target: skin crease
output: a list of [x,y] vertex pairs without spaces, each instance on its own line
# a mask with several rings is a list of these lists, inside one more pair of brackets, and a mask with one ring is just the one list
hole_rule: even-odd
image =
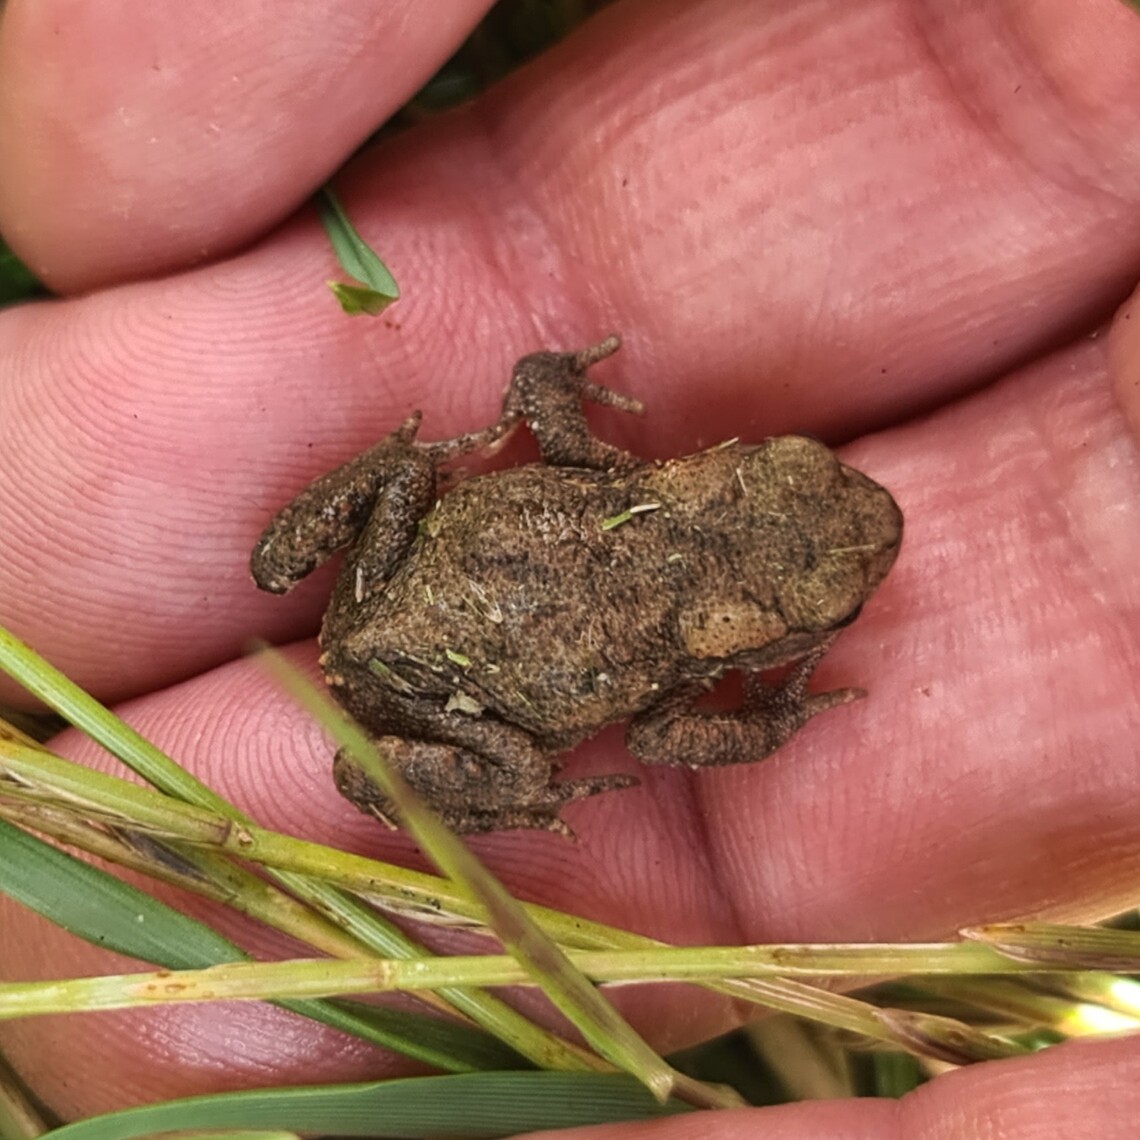
[[[230,13],[190,23],[170,5],[8,0],[0,30],[0,230],[66,299],[0,312],[0,420],[10,427],[0,461],[0,619],[265,824],[384,857],[408,857],[407,841],[381,833],[335,794],[326,742],[239,652],[249,638],[310,639],[328,594],[328,574],[283,601],[258,595],[245,576],[247,551],[271,512],[314,475],[373,442],[422,405],[427,439],[487,423],[513,359],[539,347],[574,348],[618,328],[627,346],[599,379],[646,401],[644,422],[598,416],[600,433],[642,455],[676,455],[728,437],[812,431],[893,492],[907,516],[907,540],[891,577],[822,665],[816,686],[865,685],[870,699],[822,718],[768,762],[722,772],[643,771],[644,787],[567,809],[581,842],[509,833],[472,842],[520,895],[677,941],[927,939],[988,918],[1092,919],[1136,903],[1140,826],[1136,821],[1140,598],[1137,580],[1140,306],[1125,303],[1109,336],[1085,336],[1124,302],[1140,268],[1140,19],[1117,0],[878,1],[775,4],[622,1],[476,104],[355,159],[340,183],[350,213],[396,271],[406,299],[379,322],[346,321],[323,291],[331,259],[307,210],[274,227],[458,41],[480,6],[387,4],[365,24],[350,5],[326,4],[316,31],[292,8],[270,35]],[[54,1109],[69,1117],[142,1100],[271,1082],[355,1079],[407,1070],[394,1061],[276,1011],[253,1004],[3,1024],[0,1047]],[[802,1104],[706,1119],[589,1130],[592,1136],[905,1137],[1132,1136],[1140,1043],[1127,1039],[1081,1044],[948,1075],[899,1103]],[[3,977],[30,980],[130,968],[5,904]],[[741,1011],[657,987],[613,997],[654,1044],[666,1050],[729,1028]],[[567,774],[634,769],[612,731],[578,750]],[[294,948],[227,918],[222,928],[265,955]],[[313,77],[337,71],[337,98],[309,99]],[[96,764],[96,750],[69,735],[62,752]],[[316,648],[306,639],[289,654],[313,668]],[[87,46],[124,38],[116,56]]]

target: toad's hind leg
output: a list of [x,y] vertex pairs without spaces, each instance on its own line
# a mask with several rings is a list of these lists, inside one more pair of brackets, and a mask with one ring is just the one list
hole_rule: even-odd
[[[550,830],[569,835],[569,830],[558,816],[562,806],[575,800],[637,784],[636,778],[620,774],[554,782],[554,766],[524,731],[500,724],[474,720],[441,734],[453,737],[449,741],[413,739],[392,735],[376,736],[375,745],[415,791],[455,832],[472,833],[522,828]],[[348,752],[340,750],[334,763],[334,778],[340,792],[362,811],[393,827],[399,824],[398,809]]]
[[705,690],[701,687],[682,688],[632,720],[627,733],[627,746],[642,762],[694,768],[742,763],[758,760],[772,753],[817,714],[866,696],[864,689],[846,688],[819,694],[807,694],[807,684],[815,668],[835,639],[833,634],[797,661],[779,683],[767,683],[754,673],[745,678],[743,703],[738,711],[701,712],[694,709],[694,702]]

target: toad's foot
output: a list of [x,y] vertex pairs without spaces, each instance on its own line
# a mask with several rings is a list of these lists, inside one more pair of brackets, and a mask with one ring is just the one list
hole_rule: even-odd
[[833,634],[794,664],[780,683],[767,683],[754,673],[745,679],[743,701],[740,710],[727,712],[700,712],[693,709],[694,702],[704,691],[702,686],[685,687],[632,720],[627,733],[627,746],[642,762],[696,768],[749,762],[763,758],[776,750],[817,714],[867,696],[863,689],[845,688],[819,694],[807,694],[807,684],[817,664],[835,639]]
[[[552,765],[536,751],[527,764],[514,755],[505,762],[492,760],[457,745],[382,736],[374,741],[387,760],[395,766],[407,782],[452,831],[466,834],[517,829],[550,830],[572,838],[572,832],[559,817],[560,809],[569,802],[638,784],[636,777],[618,774],[552,782]],[[364,812],[393,828],[400,826],[399,810],[347,751],[341,749],[334,760],[334,779],[340,792]]]

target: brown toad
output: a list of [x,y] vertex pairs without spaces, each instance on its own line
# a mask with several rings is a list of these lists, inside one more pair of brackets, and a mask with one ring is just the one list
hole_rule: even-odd
[[[901,541],[902,516],[888,492],[811,439],[787,435],[752,445],[730,442],[681,459],[644,463],[590,435],[582,410],[583,398],[638,411],[641,406],[587,380],[587,368],[619,347],[613,337],[580,353],[535,353],[516,363],[499,422],[482,432],[435,443],[417,443],[418,413],[375,447],[310,485],[274,518],[254,548],[251,571],[259,587],[282,594],[342,546],[349,548],[323,624],[321,662],[334,695],[370,732],[416,791],[457,831],[474,832],[514,828],[566,829],[558,815],[564,803],[638,782],[625,774],[557,781],[561,754],[608,723],[628,717],[627,746],[643,762],[697,767],[753,761],[771,753],[816,714],[864,695],[854,688],[809,695],[806,686],[815,665],[891,568]],[[439,463],[502,439],[523,419],[537,438],[543,462],[477,476],[438,496]],[[361,809],[392,825],[394,808],[346,753],[334,765],[337,786]],[[739,710],[701,711],[693,703],[728,670],[745,671],[744,696]],[[778,682],[761,679],[760,672],[790,665]]]

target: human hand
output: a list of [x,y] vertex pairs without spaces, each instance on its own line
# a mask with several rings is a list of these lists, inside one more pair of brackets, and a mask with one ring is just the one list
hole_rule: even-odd
[[[346,321],[324,291],[330,256],[309,210],[284,219],[451,50],[486,4],[297,7],[263,28],[232,7],[186,21],[183,7],[8,2],[0,33],[0,230],[64,299],[0,313],[0,417],[10,428],[0,460],[0,620],[264,825],[392,859],[410,851],[335,795],[325,737],[241,654],[251,638],[310,638],[328,592],[328,574],[284,601],[259,595],[247,578],[248,551],[268,516],[310,477],[390,431],[414,406],[428,407],[427,438],[488,423],[512,360],[527,349],[580,347],[617,328],[627,343],[606,381],[646,400],[645,422],[604,427],[635,452],[672,455],[723,439],[805,430],[849,444],[843,456],[891,489],[908,517],[903,552],[891,577],[820,669],[819,686],[864,684],[871,698],[821,719],[764,764],[695,774],[642,769],[642,787],[567,809],[581,842],[514,832],[471,842],[520,896],[680,943],[944,938],[968,923],[1019,916],[1093,919],[1134,904],[1140,832],[1134,809],[1139,657],[1135,573],[1140,336],[1126,306],[1114,336],[1057,347],[1107,316],[1137,276],[1140,21],[1116,0],[914,4],[619,3],[473,105],[362,154],[337,182],[350,215],[392,266],[406,298],[378,322]],[[221,1087],[373,1077],[404,1070],[400,1062],[262,1004],[5,1023],[0,1046],[62,1115]],[[1063,1048],[939,1080],[903,1104],[789,1105],[763,1115],[770,1135],[901,1135],[985,1132],[1114,1135],[1135,1113],[1134,1041]],[[109,971],[116,961],[5,903],[4,976],[29,980]],[[615,991],[613,1000],[664,1051],[725,1031],[740,1014],[725,1002],[659,988]],[[611,731],[575,754],[571,775],[632,764]],[[219,919],[255,952],[285,953],[281,939]],[[102,764],[94,748],[72,734],[58,741],[66,755]],[[707,1120],[654,1124],[661,1135],[707,1134]],[[744,1113],[718,1124],[725,1136],[756,1126]],[[311,664],[311,640],[290,653]]]

